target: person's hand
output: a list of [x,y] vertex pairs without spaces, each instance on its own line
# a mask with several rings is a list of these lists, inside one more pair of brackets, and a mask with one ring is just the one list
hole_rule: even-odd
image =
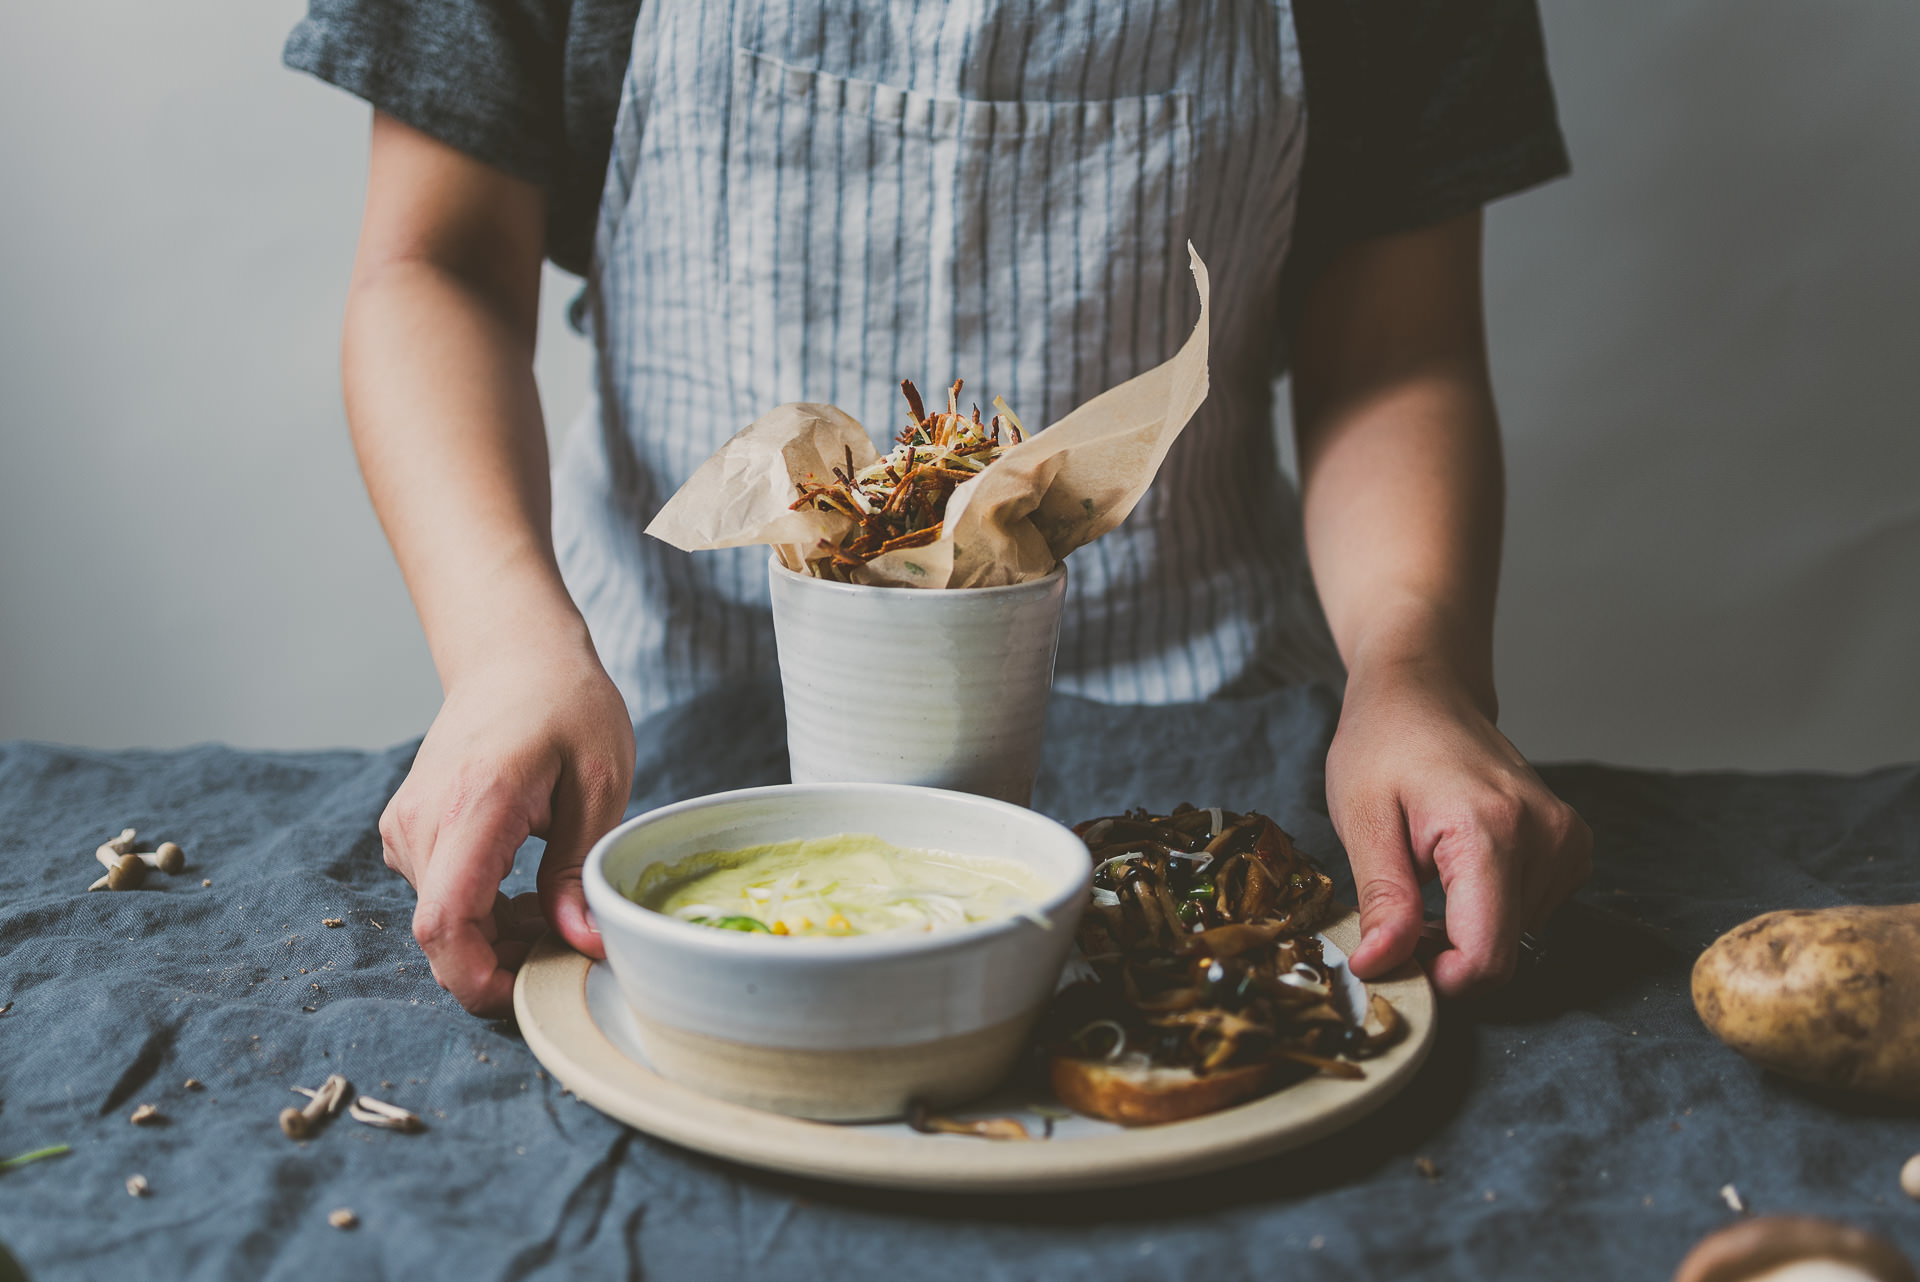
[[1413,954],[1424,921],[1419,886],[1438,875],[1446,894],[1447,947],[1431,961],[1430,975],[1441,994],[1453,997],[1498,986],[1513,975],[1520,932],[1538,929],[1556,905],[1587,879],[1590,869],[1591,833],[1577,814],[1553,794],[1465,688],[1442,672],[1411,663],[1353,671],[1326,767],[1330,817],[1352,861],[1364,937],[1350,964],[1363,979],[1389,972]]
[[[379,822],[386,862],[419,891],[412,927],[438,982],[475,1014],[500,1014],[511,1007],[512,975],[546,922],[575,950],[603,958],[601,941],[587,914],[581,867],[592,844],[621,819],[629,793],[636,748],[625,703],[588,645],[569,640],[566,644],[526,644],[463,671],[431,727],[408,775]],[[546,847],[537,878],[538,893],[507,899],[498,889],[528,836],[544,837]]]

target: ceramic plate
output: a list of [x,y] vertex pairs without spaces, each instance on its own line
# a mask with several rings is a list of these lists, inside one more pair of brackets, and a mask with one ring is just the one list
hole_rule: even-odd
[[[515,1011],[521,1031],[537,1057],[575,1095],[610,1116],[670,1142],[747,1165],[834,1182],[933,1191],[1008,1192],[1083,1189],[1141,1183],[1226,1167],[1302,1145],[1342,1128],[1382,1105],[1406,1085],[1426,1057],[1435,1033],[1435,1000],[1423,972],[1413,963],[1371,987],[1390,1000],[1410,1025],[1407,1037],[1381,1057],[1366,1062],[1362,1081],[1314,1076],[1255,1101],[1191,1120],[1132,1129],[1064,1113],[1049,1099],[1007,1094],[955,1112],[960,1117],[1017,1116],[1039,1137],[1053,1120],[1053,1138],[1022,1143],[916,1133],[902,1123],[830,1124],[795,1119],[711,1098],[655,1075],[645,1062],[631,1016],[607,964],[591,962],[549,936],[521,968],[515,986]],[[1358,943],[1358,917],[1352,911],[1325,931],[1330,962]],[[1350,994],[1358,988],[1341,964],[1338,971]]]

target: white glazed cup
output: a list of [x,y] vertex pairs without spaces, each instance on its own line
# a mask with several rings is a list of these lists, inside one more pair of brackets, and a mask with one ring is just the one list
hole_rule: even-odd
[[[990,1090],[1010,1070],[1056,983],[1085,902],[1092,869],[1084,846],[1071,830],[1035,812],[999,801],[948,791],[875,784],[815,784],[755,788],[703,797],[654,810],[617,827],[594,846],[584,868],[585,890],[617,981],[634,1014],[643,1049],[656,1072],[707,1094],[774,1111],[826,1121],[898,1117],[911,1101],[945,1106]],[[932,932],[903,932],[845,938],[787,937],[713,929],[646,909],[628,897],[647,868],[702,853],[848,832],[872,833],[897,846],[1016,859],[1033,871],[1045,889],[1035,907],[1048,926],[1017,916]]]
[[1040,579],[999,588],[919,589],[846,584],[789,571],[774,557],[770,562],[772,609],[785,706],[793,782],[891,782],[964,791],[1027,805],[1038,768],[1066,583],[1064,564]]

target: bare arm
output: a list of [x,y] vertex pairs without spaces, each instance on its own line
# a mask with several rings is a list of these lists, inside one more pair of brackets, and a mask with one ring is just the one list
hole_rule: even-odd
[[578,625],[579,617],[563,590],[551,555],[546,443],[532,368],[545,220],[544,198],[536,188],[499,173],[386,116],[375,115],[367,203],[348,301],[343,346],[343,374],[352,435],[369,491],[415,601],[443,680],[453,680],[502,624],[490,606],[504,596],[514,607]]
[[1308,550],[1320,594],[1349,673],[1348,691],[1328,761],[1328,806],[1354,866],[1364,926],[1355,969],[1371,976],[1411,956],[1422,921],[1417,883],[1439,876],[1447,892],[1450,948],[1435,959],[1434,978],[1444,992],[1462,992],[1500,982],[1512,972],[1518,932],[1534,926],[1585,877],[1590,839],[1578,816],[1554,797],[1498,729],[1491,646],[1505,498],[1500,443],[1486,363],[1480,289],[1480,218],[1477,212],[1429,229],[1365,242],[1343,252],[1309,296],[1295,347],[1294,399]]
[[528,904],[509,904],[497,890],[527,835],[546,837],[539,898],[546,918],[574,947],[599,954],[598,938],[587,921],[579,869],[589,845],[621,816],[632,768],[633,746],[624,704],[597,661],[584,623],[561,582],[551,543],[548,457],[532,368],[545,216],[542,193],[385,116],[375,114],[367,205],[347,308],[342,358],[348,414],[363,474],[424,626],[447,698],[406,780],[381,819],[387,861],[420,892],[413,926],[438,980],[471,1010],[494,1012],[510,1004],[511,976],[539,919]]

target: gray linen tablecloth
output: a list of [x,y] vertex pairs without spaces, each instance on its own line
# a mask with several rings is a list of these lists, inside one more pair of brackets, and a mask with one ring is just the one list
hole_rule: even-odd
[[[1920,1255],[1920,1209],[1898,1193],[1897,1169],[1920,1145],[1916,1115],[1828,1099],[1760,1073],[1705,1034],[1687,996],[1691,960],[1718,933],[1766,908],[1920,899],[1920,767],[1861,775],[1672,775],[1573,764],[1545,772],[1596,831],[1596,876],[1549,930],[1547,959],[1495,1000],[1445,1010],[1432,1059],[1405,1093],[1365,1122],[1302,1151],[1206,1178],[1131,1190],[1001,1199],[876,1193],[768,1176],[652,1141],[562,1094],[509,1025],[468,1017],[436,987],[408,930],[412,891],[382,866],[375,821],[408,767],[412,745],[382,753],[96,752],[18,743],[0,746],[0,1007],[0,1158],[63,1142],[72,1153],[0,1174],[0,1237],[32,1278],[780,1278],[1129,1279],[1666,1278],[1693,1241],[1733,1218],[1719,1191],[1730,1183],[1753,1211],[1823,1213],[1877,1229]],[[1320,764],[1334,708],[1324,691],[1298,690],[1249,701],[1147,710],[1056,700],[1036,807],[1063,819],[1188,800],[1271,812],[1344,882],[1345,865],[1324,813]],[[783,725],[772,687],[714,697],[642,726],[634,807],[786,778]],[[311,1143],[292,1144],[274,1126],[278,1110],[333,1071],[424,1116],[432,1130],[409,1137],[337,1122]],[[125,825],[186,847],[191,870],[134,893],[88,894],[95,845]],[[129,1125],[139,1104],[157,1105],[163,1125]],[[328,1227],[337,1207],[353,1208],[358,1229]],[[508,890],[531,888],[530,851]],[[153,1190],[137,1200],[123,1186],[138,1172]]]

